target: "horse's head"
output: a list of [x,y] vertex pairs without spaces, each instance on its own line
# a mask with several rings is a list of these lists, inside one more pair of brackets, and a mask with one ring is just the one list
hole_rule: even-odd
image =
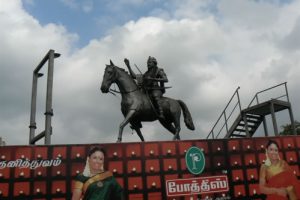
[[114,62],[110,61],[110,65],[106,65],[105,71],[104,73],[102,82],[101,87],[101,91],[104,93],[108,93],[109,91],[109,89],[112,83],[114,83],[116,79],[116,66],[112,63]]

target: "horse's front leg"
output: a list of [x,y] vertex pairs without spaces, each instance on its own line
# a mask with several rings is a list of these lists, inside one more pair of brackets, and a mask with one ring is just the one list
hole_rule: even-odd
[[125,118],[121,124],[120,123],[119,130],[119,134],[117,142],[121,142],[122,140],[122,133],[124,128],[129,122],[131,118],[134,114],[136,111],[137,110],[129,110],[129,111],[125,117]]

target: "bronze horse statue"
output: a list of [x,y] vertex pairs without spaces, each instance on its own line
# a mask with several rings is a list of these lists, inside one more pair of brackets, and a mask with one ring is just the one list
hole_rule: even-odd
[[166,97],[162,97],[161,101],[165,119],[159,119],[152,103],[149,96],[140,88],[129,74],[125,70],[114,65],[112,61],[110,61],[110,65],[106,65],[105,71],[103,76],[103,80],[101,86],[101,90],[103,93],[107,93],[110,91],[110,87],[114,82],[118,86],[120,93],[122,97],[121,106],[121,110],[125,118],[119,127],[119,133],[117,142],[122,142],[122,133],[125,126],[129,123],[131,124],[131,128],[134,129],[142,141],[144,141],[144,138],[140,129],[142,126],[141,121],[152,121],[159,120],[162,125],[174,135],[173,140],[180,139],[179,133],[181,128],[180,127],[180,122],[181,110],[183,111],[184,121],[187,127],[191,130],[195,129],[191,115],[187,107],[183,101],[170,98]]

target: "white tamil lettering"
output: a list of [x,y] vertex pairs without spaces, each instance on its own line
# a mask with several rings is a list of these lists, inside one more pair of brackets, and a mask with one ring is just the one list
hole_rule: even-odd
[[171,193],[175,193],[176,192],[176,188],[175,187],[176,183],[174,182],[168,182],[168,191]]
[[201,188],[201,191],[210,191],[210,185],[208,184],[209,182],[209,180],[202,180],[200,188]]
[[1,161],[0,164],[0,169],[4,169],[5,168],[7,164],[6,165],[6,161]]
[[183,184],[184,193],[185,192],[190,192],[191,184],[187,183],[185,184]]
[[25,159],[16,159],[18,160],[6,161],[0,161],[0,169],[9,168],[17,168],[15,167],[22,168],[26,168],[35,169],[39,167],[44,167],[59,166],[61,163],[62,162],[61,159],[43,160],[36,160],[30,161],[29,159],[23,160]]

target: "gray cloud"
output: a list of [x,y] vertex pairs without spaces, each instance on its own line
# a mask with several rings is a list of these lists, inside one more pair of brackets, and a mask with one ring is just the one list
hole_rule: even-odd
[[296,21],[294,26],[288,35],[285,36],[280,43],[280,46],[287,50],[292,52],[295,51],[299,51],[300,49],[300,43],[299,39],[300,31],[300,19],[299,17]]

